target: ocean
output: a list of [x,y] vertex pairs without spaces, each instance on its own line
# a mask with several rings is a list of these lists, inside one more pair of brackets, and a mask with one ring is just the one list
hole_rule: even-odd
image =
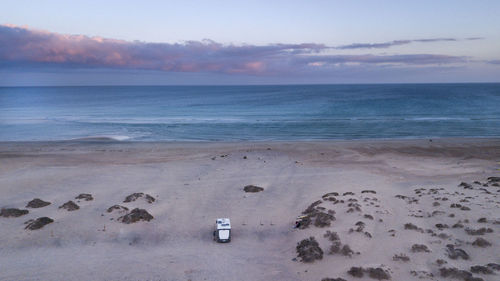
[[367,139],[433,138],[452,137],[500,137],[500,84],[383,84],[377,85],[294,85],[260,86],[127,86],[63,87],[0,87],[0,141],[41,141],[103,138],[124,141],[237,141]]

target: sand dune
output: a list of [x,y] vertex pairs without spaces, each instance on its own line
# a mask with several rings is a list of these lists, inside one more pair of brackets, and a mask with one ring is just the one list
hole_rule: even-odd
[[[498,280],[500,265],[500,178],[500,141],[476,139],[330,142],[251,143],[157,143],[93,142],[0,143],[0,225],[0,280],[321,280],[325,278],[338,280]],[[217,244],[211,238],[216,217],[230,217],[233,227],[231,244]],[[35,197],[51,204],[35,208],[27,206]],[[297,216],[302,216],[300,228],[294,228]],[[27,226],[38,221],[34,230]]]

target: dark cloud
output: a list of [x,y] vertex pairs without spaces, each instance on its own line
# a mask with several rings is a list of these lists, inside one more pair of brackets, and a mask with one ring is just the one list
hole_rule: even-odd
[[[460,41],[460,39],[452,38],[428,38],[426,39],[402,40],[396,40],[387,42],[377,43],[356,43],[335,47],[335,49],[367,49],[388,48],[394,46],[411,44],[415,42],[422,43],[446,42],[453,42]],[[479,37],[471,37],[463,39],[469,41],[474,40],[481,40],[485,38]]]
[[221,44],[210,40],[196,41],[189,41],[182,43],[150,43],[137,41],[133,42],[80,35],[66,35],[8,25],[0,25],[0,68],[30,67],[35,68],[65,67],[85,69],[104,69],[147,70],[167,72],[195,72],[255,75],[270,75],[306,71],[314,71],[334,65],[344,64],[393,65],[436,65],[462,63],[467,59],[463,57],[429,54],[384,55],[326,55],[334,49],[387,48],[391,46],[408,44],[414,42],[457,41],[452,38],[444,38],[409,40],[398,40],[384,43],[364,44],[355,44],[332,48],[323,44],[306,43],[302,44],[274,44],[262,46]]

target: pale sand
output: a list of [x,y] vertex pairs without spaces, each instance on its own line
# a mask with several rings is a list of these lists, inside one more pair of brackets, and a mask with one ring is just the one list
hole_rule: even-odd
[[[500,176],[500,140],[462,139],[437,140],[377,141],[222,143],[116,143],[94,142],[30,143],[0,143],[0,208],[24,208],[33,197],[52,202],[49,206],[30,210],[29,214],[15,218],[0,217],[0,280],[320,280],[326,277],[350,280],[372,280],[365,274],[365,278],[355,278],[346,273],[353,266],[389,268],[393,280],[423,280],[409,273],[415,271],[426,280],[449,280],[440,276],[437,259],[447,260],[445,266],[468,270],[473,265],[500,263],[500,225],[493,222],[500,219],[500,187],[485,187],[491,194],[478,189],[483,187],[471,183],[476,180],[485,182],[487,177]],[[319,228],[314,226],[301,230],[293,228],[295,218],[312,203],[327,192],[342,192],[353,191],[355,196],[337,196],[346,203],[333,205],[329,200],[319,205],[336,211],[335,219],[330,227]],[[114,204],[144,208],[155,217],[152,221],[126,225],[115,220],[121,215],[105,211]],[[314,235],[325,253],[322,260],[307,264],[295,259],[297,242]],[[233,228],[231,244],[219,244],[212,241],[213,225],[217,217],[231,217]],[[338,232],[342,242],[361,254],[350,257],[327,254],[330,243],[322,235],[328,230]],[[467,236],[464,228],[450,228],[459,220],[469,219],[470,223],[464,225],[472,228],[487,227],[494,231],[481,236]],[[451,260],[446,253],[446,244],[455,244],[470,255],[470,260]],[[25,230],[25,221],[45,216],[56,220],[38,230]],[[152,205],[143,200],[122,204],[126,196],[135,192],[146,192],[157,199]],[[414,230],[404,230],[404,224],[409,222],[423,229],[431,229],[437,234],[444,232],[452,237],[444,239]],[[362,212],[346,213],[348,198],[358,199]],[[348,233],[357,221],[363,221],[372,238],[358,232]],[[479,248],[466,243],[482,237],[492,243],[491,247]],[[415,243],[428,245],[431,253],[411,253],[410,248]],[[70,212],[57,207],[70,200],[76,202],[81,209]],[[250,184],[266,188],[262,193],[244,193],[243,187]],[[470,212],[449,207],[467,196],[473,197],[460,204],[470,207]],[[91,193],[95,200],[77,202],[74,197],[81,193]],[[405,253],[411,262],[392,261],[393,254]],[[418,204],[395,198],[397,194],[419,198]],[[500,270],[495,275],[473,274],[486,280],[499,280]],[[472,190],[457,186],[462,180],[472,184]],[[438,201],[441,206],[433,206],[434,198],[448,197],[449,201]],[[440,231],[435,227],[436,222],[446,224],[451,227]],[[437,194],[427,195],[430,188],[445,188]],[[379,200],[372,205],[362,200],[373,197]],[[414,193],[416,188],[426,188],[421,197]],[[426,217],[436,210],[442,210],[445,214]],[[375,190],[377,194],[359,193],[366,189]],[[480,217],[487,217],[487,223],[476,223]],[[363,218],[364,214],[372,215],[374,220]]]

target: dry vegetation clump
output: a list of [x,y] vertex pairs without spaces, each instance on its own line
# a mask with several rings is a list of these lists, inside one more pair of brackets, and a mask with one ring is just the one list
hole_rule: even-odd
[[452,244],[448,244],[447,246],[446,244],[448,256],[449,258],[454,260],[460,258],[467,260],[469,259],[469,255],[462,249],[456,248]]
[[68,211],[74,211],[79,209],[80,208],[77,204],[70,200],[70,201],[67,202],[60,206],[59,205],[59,209],[66,209]]
[[36,230],[41,228],[50,223],[54,222],[54,220],[48,217],[41,217],[34,220],[30,220],[24,223],[28,225],[24,228],[27,229],[32,230]]
[[469,235],[484,235],[486,233],[491,233],[494,231],[490,228],[484,228],[484,227],[479,229],[465,228],[466,233]]
[[473,246],[482,247],[488,247],[492,245],[490,242],[480,237],[478,238],[474,241],[472,243]]
[[387,271],[380,267],[376,268],[370,267],[371,268],[355,267],[351,267],[351,268],[348,272],[351,276],[361,278],[364,276],[364,273],[367,273],[370,278],[380,280],[386,280],[391,279],[390,275]]
[[264,188],[258,186],[252,185],[248,185],[246,186],[245,186],[243,190],[246,192],[254,193],[264,191]]
[[330,226],[332,221],[336,219],[334,215],[336,211],[332,210],[328,210],[327,212],[324,212],[325,208],[318,206],[323,202],[320,200],[314,202],[305,209],[302,213],[304,216],[300,221],[299,229],[303,229],[307,228],[312,224],[317,227],[325,227]]
[[411,251],[415,253],[420,252],[431,252],[426,245],[420,244],[416,244],[412,245]]
[[313,262],[316,260],[321,260],[323,257],[323,250],[320,248],[318,243],[315,238],[311,236],[310,238],[302,240],[297,244],[296,249],[299,258],[301,258],[301,261],[306,263]]
[[17,217],[25,215],[29,213],[29,211],[15,208],[8,208],[4,209],[1,209],[0,212],[0,216],[3,217]]
[[92,201],[94,199],[91,194],[87,194],[81,193],[83,194],[79,194],[76,198],[75,196],[75,199],[81,199],[87,201]]
[[38,198],[36,198],[32,200],[26,205],[26,207],[31,208],[39,208],[47,206],[51,204],[50,202],[44,201]]
[[119,212],[126,211],[130,210],[126,207],[119,205],[114,205],[110,207],[107,210],[108,213],[110,213],[114,211],[114,210],[118,210]]
[[410,261],[410,259],[406,254],[400,253],[402,254],[395,254],[393,257],[393,261],[401,261],[406,262]]
[[486,266],[476,265],[477,266],[472,266],[471,265],[470,270],[472,273],[489,274],[494,274],[493,270]]
[[404,225],[404,229],[407,230],[415,230],[423,233],[424,232],[423,229],[411,223],[407,223]]
[[465,281],[483,281],[483,279],[475,277],[470,272],[452,267],[448,268],[440,268],[440,273],[441,277],[449,277],[457,279],[461,279]]
[[142,193],[134,193],[126,197],[124,201],[122,202],[127,203],[135,201],[140,198],[144,197],[144,198],[148,203],[152,203],[156,200],[151,195],[147,194],[145,194],[141,192]]
[[150,214],[144,209],[135,208],[129,213],[117,219],[123,223],[128,224],[137,222],[142,220],[143,221],[149,221],[154,218],[151,214]]

